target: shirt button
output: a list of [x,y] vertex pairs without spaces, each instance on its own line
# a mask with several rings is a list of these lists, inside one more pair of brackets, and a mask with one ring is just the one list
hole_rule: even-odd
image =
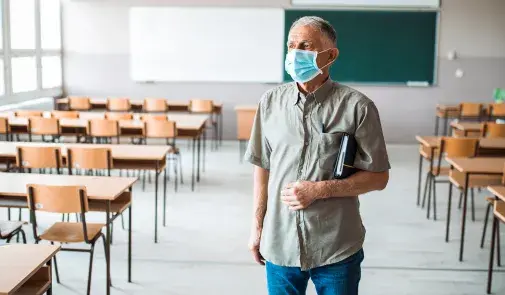
[[308,146],[310,144],[307,142],[305,142],[305,146]]

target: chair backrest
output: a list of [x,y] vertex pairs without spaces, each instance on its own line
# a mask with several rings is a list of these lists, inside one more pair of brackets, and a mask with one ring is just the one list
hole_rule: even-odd
[[30,134],[37,135],[60,135],[60,130],[59,119],[55,118],[32,117],[28,120],[28,130]]
[[175,138],[177,135],[176,123],[173,121],[152,120],[144,121],[144,136],[148,138]]
[[8,118],[2,117],[0,117],[0,134],[8,134],[10,131],[10,127],[8,122]]
[[82,147],[76,148],[75,147],[67,149],[67,163],[69,170],[69,174],[73,174],[72,173],[71,169],[75,168],[78,169],[107,169],[110,177],[110,169],[112,169],[112,163],[111,150],[107,148],[86,147],[80,148]]
[[193,113],[212,113],[214,108],[213,100],[193,99],[189,102],[188,110]]
[[111,120],[118,120],[116,121],[123,120],[131,120],[133,119],[133,115],[132,113],[120,112],[109,112],[105,113],[105,118]]
[[88,127],[87,134],[94,137],[111,137],[118,136],[119,134],[119,125],[118,121],[114,120],[102,119],[92,119],[88,121]]
[[479,118],[482,114],[483,108],[483,104],[481,103],[460,103],[459,108],[460,112],[459,116],[460,118],[465,117],[472,117]]
[[439,144],[440,150],[438,157],[438,166],[437,164],[435,175],[439,175],[443,156],[452,157],[472,157],[477,155],[479,140],[478,138],[464,138],[446,137],[442,137]]
[[29,204],[28,203],[30,210],[37,211],[41,211],[55,213],[78,213],[87,212],[89,209],[85,186],[55,186],[35,184],[27,185]]
[[38,110],[19,110],[14,113],[16,117],[21,117],[25,118],[34,117],[41,117],[43,116],[43,112]]
[[483,123],[482,130],[483,131],[482,135],[483,137],[494,138],[505,138],[505,124],[501,124],[489,122],[487,123]]
[[130,100],[129,98],[107,98],[107,110],[112,111],[130,111],[131,107]]
[[53,118],[62,119],[62,118],[67,119],[78,119],[79,117],[79,112],[75,111],[53,111],[52,110],[51,115]]
[[498,117],[505,117],[505,103],[493,103],[488,106],[488,111],[489,117],[490,119]]
[[80,111],[86,110],[90,110],[92,106],[90,97],[82,96],[75,96],[71,97],[68,97],[69,105],[69,109],[72,110],[82,110]]
[[143,110],[146,112],[166,112],[168,108],[168,106],[166,100],[162,98],[145,98],[143,104]]
[[53,147],[31,146],[18,146],[17,148],[16,163],[18,167],[22,169],[27,168],[34,168],[38,169],[51,168],[55,168],[59,171],[62,162],[61,159],[61,151],[59,147]]
[[163,121],[167,121],[168,119],[167,115],[165,114],[145,114],[141,115],[141,120],[145,121],[154,120]]
[[251,134],[253,122],[254,122],[255,112],[247,111],[248,112],[243,111],[245,112],[237,112],[237,139],[240,140],[249,140]]

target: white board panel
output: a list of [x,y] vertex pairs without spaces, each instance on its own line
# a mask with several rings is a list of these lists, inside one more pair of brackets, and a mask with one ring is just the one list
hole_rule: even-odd
[[361,7],[359,6],[368,7],[421,7],[438,8],[440,5],[440,0],[292,0],[293,5],[313,5],[336,6],[346,6]]
[[136,7],[130,9],[130,71],[132,79],[136,81],[204,81],[227,82],[255,82],[275,83],[283,81],[284,13],[282,9],[253,8],[212,8]]

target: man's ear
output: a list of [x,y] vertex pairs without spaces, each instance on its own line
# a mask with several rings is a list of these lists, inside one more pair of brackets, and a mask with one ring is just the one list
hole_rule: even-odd
[[319,68],[322,69],[327,67],[333,63],[338,57],[339,56],[339,52],[338,48],[331,48],[326,50],[319,53],[316,59],[316,62]]

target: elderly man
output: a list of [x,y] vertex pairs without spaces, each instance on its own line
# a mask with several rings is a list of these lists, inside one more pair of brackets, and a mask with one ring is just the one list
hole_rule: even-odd
[[[285,62],[285,69],[295,82],[279,86],[265,93],[260,101],[245,159],[254,165],[254,216],[249,246],[256,262],[266,266],[267,282],[269,294],[305,294],[308,281],[311,278],[319,295],[347,295],[358,294],[358,286],[361,275],[361,263],[364,258],[363,247],[365,231],[360,217],[358,195],[385,188],[388,182],[390,167],[378,112],[373,102],[360,92],[331,80],[329,76],[329,67],[337,59],[339,52],[336,46],[336,32],[328,22],[318,17],[301,17],[291,26],[287,43],[288,51]],[[353,135],[358,145],[354,165],[359,171],[344,179],[334,179],[333,172],[343,133]]]

